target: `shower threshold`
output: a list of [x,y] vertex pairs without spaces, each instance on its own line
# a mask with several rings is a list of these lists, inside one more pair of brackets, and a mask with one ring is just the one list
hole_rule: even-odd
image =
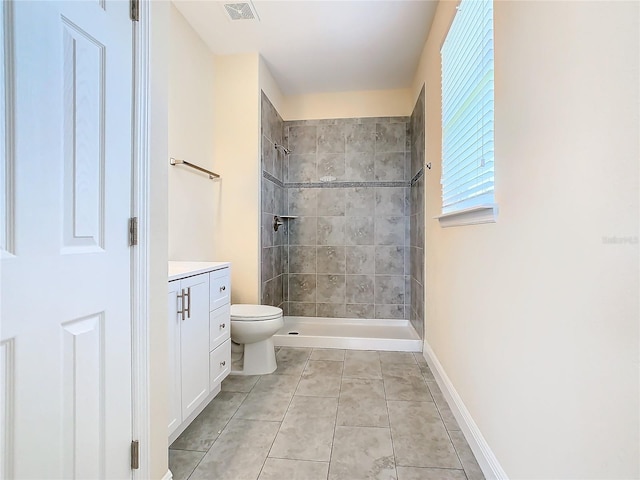
[[281,346],[327,348],[362,350],[372,350],[418,352],[422,351],[422,341],[408,320],[348,319],[313,317],[300,317],[284,316],[284,325],[273,337],[274,345]]

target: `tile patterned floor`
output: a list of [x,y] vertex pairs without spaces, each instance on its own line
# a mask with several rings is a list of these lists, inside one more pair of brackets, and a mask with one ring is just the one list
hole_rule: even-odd
[[274,374],[248,377],[230,376],[222,383],[222,390],[169,449],[169,464],[175,480],[244,480],[348,480],[369,479],[394,480],[484,480],[484,476],[422,355],[400,352],[354,351],[281,347],[277,353],[278,369]]

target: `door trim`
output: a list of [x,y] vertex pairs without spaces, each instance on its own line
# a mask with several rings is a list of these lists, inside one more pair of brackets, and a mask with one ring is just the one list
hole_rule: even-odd
[[132,478],[141,480],[150,478],[150,375],[149,352],[149,303],[150,299],[149,282],[149,245],[150,171],[149,111],[150,87],[149,79],[150,37],[150,15],[149,0],[142,0],[139,4],[139,21],[133,22],[134,51],[133,146],[132,151],[133,157],[132,216],[138,217],[138,245],[131,248],[132,294],[132,439],[139,441],[139,468],[132,471]]

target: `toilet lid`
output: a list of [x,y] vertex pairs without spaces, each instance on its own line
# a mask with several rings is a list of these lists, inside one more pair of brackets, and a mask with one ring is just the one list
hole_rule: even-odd
[[253,321],[268,320],[278,318],[282,316],[282,310],[281,308],[265,305],[237,304],[231,305],[230,315],[232,320],[241,321]]

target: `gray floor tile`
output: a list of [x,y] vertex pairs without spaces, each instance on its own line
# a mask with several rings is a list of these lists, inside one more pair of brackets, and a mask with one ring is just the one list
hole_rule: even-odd
[[346,426],[356,426],[387,427],[389,424],[386,401],[385,401],[383,381],[376,379],[343,378],[338,408],[337,425]]
[[476,459],[463,434],[461,431],[450,431],[450,436],[467,476],[468,480],[485,480],[485,477]]
[[389,352],[385,351],[383,352],[379,352],[380,361],[384,364],[387,363],[416,364],[416,360],[412,352]]
[[277,392],[286,393],[292,395],[296,387],[300,377],[299,375],[265,375],[260,378],[252,390],[252,393],[259,392]]
[[393,439],[397,465],[406,466],[448,468],[458,469],[462,467],[455,450],[434,403],[427,402],[387,401],[391,430]]
[[329,462],[319,462],[271,458],[267,458],[258,480],[326,480],[329,466]]
[[249,393],[261,376],[256,375],[250,376],[234,375],[228,375],[223,381],[221,385],[221,391],[240,392]]
[[170,448],[182,450],[190,450],[206,452],[218,437],[219,433],[225,426],[235,413],[247,395],[246,393],[224,392],[220,392],[173,443]]
[[304,372],[296,390],[295,395],[306,396],[329,397],[338,397],[340,393],[341,377],[316,373],[310,373]]
[[340,377],[342,375],[344,362],[340,361],[310,360],[309,360],[306,365],[304,372],[307,373],[315,373],[330,376],[336,376]]
[[338,399],[330,398],[295,396],[289,408],[269,454],[270,457],[301,460],[326,461],[330,460]]
[[258,392],[252,391],[247,397],[236,413],[234,418],[249,420],[253,420],[272,421],[279,422],[283,420],[289,404],[293,395],[291,394],[284,394],[280,392]]
[[285,374],[300,375],[304,369],[307,361],[311,353],[312,348],[303,348],[281,347],[281,348],[276,355],[277,367],[276,371],[273,373],[278,375]]
[[398,466],[397,468],[398,480],[468,480],[463,470],[429,468],[413,467],[404,467]]
[[329,469],[329,480],[364,480],[375,479],[384,480],[395,479],[395,466],[391,436],[388,428],[356,427],[336,426],[334,446]]
[[279,423],[234,419],[228,425],[202,460],[190,478],[190,480],[256,480],[260,472],[279,427]]
[[427,382],[436,382],[435,378],[433,374],[428,365],[419,365],[420,370],[423,376]]
[[310,360],[321,360],[340,361],[344,361],[345,355],[345,350],[341,349],[313,349],[312,354],[311,352]]
[[415,364],[394,364],[383,364],[382,368],[386,399],[391,400],[424,401],[432,401],[432,397],[425,381],[420,372],[419,367]]
[[443,394],[439,392],[431,392],[432,396],[434,400],[445,425],[448,431],[459,431],[460,428]]
[[366,351],[346,351],[343,375],[344,377],[359,378],[373,378],[382,379],[382,374],[378,352]]
[[205,454],[205,452],[178,450],[169,449],[169,468],[172,473],[174,480],[187,480],[193,471]]
[[286,412],[299,380],[299,376],[289,375],[266,375],[261,377],[238,410],[234,417],[244,419],[270,421],[282,421]]
[[414,358],[419,366],[428,366],[428,365],[424,356],[422,352],[413,352]]

